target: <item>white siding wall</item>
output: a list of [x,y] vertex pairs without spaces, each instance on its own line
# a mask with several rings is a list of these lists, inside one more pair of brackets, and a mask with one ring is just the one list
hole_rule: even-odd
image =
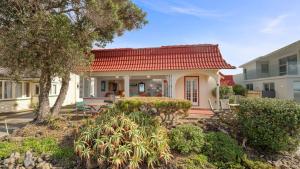
[[[30,83],[31,97],[29,98],[22,98],[6,100],[0,100],[0,113],[3,112],[21,111],[30,109],[35,105],[38,103],[38,97],[35,93],[35,84],[39,84],[36,82],[31,81]],[[71,79],[69,83],[69,87],[66,98],[63,104],[64,105],[69,105],[74,104],[78,101],[80,101],[79,96],[79,76],[74,74],[71,74]],[[54,95],[54,94],[50,92],[50,96],[49,98],[51,107],[54,103],[55,103],[61,87],[61,82],[59,78],[55,78],[52,84],[56,84],[57,86],[56,93],[58,94]],[[13,87],[13,93],[15,93],[14,90],[15,90]],[[24,88],[23,91],[24,93]]]

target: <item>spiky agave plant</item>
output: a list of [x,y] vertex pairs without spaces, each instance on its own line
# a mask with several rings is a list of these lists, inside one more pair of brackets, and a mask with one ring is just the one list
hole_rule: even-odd
[[142,163],[147,163],[150,168],[154,168],[155,165],[162,161],[166,162],[171,159],[170,149],[168,145],[167,133],[165,128],[155,125],[153,125],[154,121],[151,121],[150,117],[146,117],[147,122],[141,122],[143,115],[137,113],[132,116],[114,112],[110,110],[98,118],[95,123],[85,127],[81,132],[75,144],[75,149],[78,155],[83,159],[88,160],[92,160],[98,163],[98,167],[103,166],[107,168],[113,168],[117,169],[122,168],[128,168],[132,169],[139,168]]

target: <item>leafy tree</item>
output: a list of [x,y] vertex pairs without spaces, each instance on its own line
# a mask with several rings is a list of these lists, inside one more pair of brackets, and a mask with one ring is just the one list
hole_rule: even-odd
[[[112,41],[115,36],[120,36],[126,31],[140,28],[146,24],[145,18],[146,14],[130,0],[0,0],[0,57],[1,61],[0,66],[9,68],[12,77],[19,78],[24,72],[38,74],[40,78],[40,89],[39,104],[36,121],[41,122],[49,115],[57,115],[65,98],[68,88],[70,77],[70,72],[74,72],[79,69],[83,69],[91,63],[93,57],[90,51],[93,44],[103,47],[108,43]],[[61,77],[62,85],[59,96],[54,106],[50,109],[48,96],[51,86],[51,82],[54,77]]]

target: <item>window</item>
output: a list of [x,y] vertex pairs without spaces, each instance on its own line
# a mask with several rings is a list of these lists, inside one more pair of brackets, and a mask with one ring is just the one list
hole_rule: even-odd
[[247,80],[247,69],[243,69],[244,79]]
[[24,82],[24,93],[25,97],[30,97],[30,83],[28,82]]
[[53,95],[57,95],[57,84],[52,84],[51,91],[52,96]]
[[139,93],[141,93],[145,92],[145,83],[142,82],[138,84],[138,89]]
[[104,92],[106,91],[106,81],[101,81],[101,91]]
[[0,81],[0,101],[3,97],[2,90],[2,85],[3,87],[2,82],[3,81]]
[[12,82],[10,81],[4,81],[4,99],[11,99],[12,97]]
[[294,81],[293,84],[294,96],[294,100],[299,103],[300,103],[300,81]]
[[298,73],[297,66],[297,55],[292,55],[294,56],[290,56],[285,58],[279,59],[279,74],[280,76],[285,75],[296,75]]
[[247,91],[248,90],[253,91],[253,84],[246,84]]
[[269,64],[267,63],[262,63],[261,66],[261,73],[269,73]]
[[22,96],[22,83],[20,82],[16,83],[15,84],[15,98],[21,98]]
[[275,91],[275,87],[274,83],[264,83],[264,91]]
[[35,94],[34,92],[35,96],[38,96],[40,93],[40,88],[39,84],[35,84]]

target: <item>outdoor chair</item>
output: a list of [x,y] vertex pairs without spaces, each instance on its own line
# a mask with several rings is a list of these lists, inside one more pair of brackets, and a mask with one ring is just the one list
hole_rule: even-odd
[[76,111],[77,117],[80,111],[83,112],[84,116],[85,116],[87,112],[91,112],[91,110],[92,112],[91,107],[87,106],[86,105],[84,101],[80,102],[76,102]]
[[218,114],[223,112],[224,111],[220,110],[214,108],[210,99],[208,99],[208,100],[210,107],[212,112],[213,110],[213,113],[217,115]]
[[230,104],[229,103],[229,99],[220,99],[220,104],[221,110],[225,112],[230,111],[231,111]]

